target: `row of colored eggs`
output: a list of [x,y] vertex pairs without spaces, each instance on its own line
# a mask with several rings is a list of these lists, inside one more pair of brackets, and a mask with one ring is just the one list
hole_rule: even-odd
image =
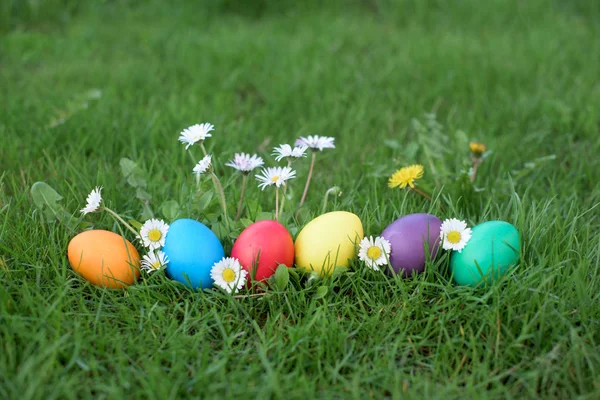
[[[287,229],[276,221],[259,221],[247,227],[235,241],[231,253],[255,280],[263,280],[271,276],[280,264],[317,272],[322,276],[330,275],[336,266],[348,266],[356,256],[357,245],[363,237],[363,226],[358,216],[348,212],[337,211],[321,215],[306,225],[297,236],[295,243]],[[112,288],[120,288],[134,283],[139,276],[139,254],[132,244],[117,234],[108,231],[90,230],[75,236],[68,245],[68,256],[71,267],[92,284]],[[517,229],[509,223],[501,221],[488,221],[473,228],[471,238],[462,252],[452,252],[450,266],[454,279],[458,284],[475,286],[484,280],[496,278],[518,262],[520,251],[520,238]],[[163,250],[170,260],[164,272],[171,278],[194,288],[210,288],[213,283],[210,275],[211,267],[225,256],[223,246],[215,234],[205,224],[189,219],[181,219],[171,223]],[[423,271],[427,260],[433,260],[439,252],[441,219],[429,214],[411,214],[400,218],[385,228],[381,235],[391,243],[390,264],[394,271],[406,276]]]

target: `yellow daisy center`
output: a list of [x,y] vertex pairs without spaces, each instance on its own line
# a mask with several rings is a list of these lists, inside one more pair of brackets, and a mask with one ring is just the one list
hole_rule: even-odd
[[367,253],[367,257],[368,257],[373,260],[375,260],[381,256],[382,252],[380,248],[376,246],[372,246],[368,248]]
[[162,238],[162,234],[160,230],[158,229],[153,229],[148,233],[148,237],[151,241],[156,242],[157,242]]
[[277,176],[273,176],[271,179],[271,182],[275,183],[276,182],[279,180],[279,176],[275,175]]
[[459,243],[461,239],[461,235],[460,232],[456,231],[452,231],[448,233],[447,238],[447,239],[450,243],[455,244]]
[[157,261],[153,263],[152,266],[153,269],[158,269],[162,266],[161,265],[159,261]]
[[227,268],[223,271],[222,276],[223,280],[229,283],[234,281],[236,276],[236,274],[234,270],[230,268]]

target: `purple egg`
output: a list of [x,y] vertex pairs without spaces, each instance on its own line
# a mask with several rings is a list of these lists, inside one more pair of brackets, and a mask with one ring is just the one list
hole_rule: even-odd
[[418,213],[420,214],[410,214],[398,219],[385,228],[381,236],[388,240],[391,245],[390,263],[396,273],[402,273],[405,277],[410,276],[413,271],[420,272],[424,270],[426,258],[425,249],[427,245],[430,255],[429,259],[433,259],[435,256],[440,243],[440,230],[442,222],[440,219],[430,214]]

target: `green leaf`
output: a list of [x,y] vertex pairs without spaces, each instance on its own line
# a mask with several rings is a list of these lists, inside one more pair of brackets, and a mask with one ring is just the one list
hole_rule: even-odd
[[255,215],[259,214],[262,210],[262,208],[258,200],[250,198],[246,198],[244,201],[246,204],[246,208],[248,211],[249,215]]
[[152,210],[149,205],[144,203],[143,206],[142,210],[141,219],[145,221],[149,219],[154,218],[154,214]]
[[142,187],[146,187],[146,180],[142,177],[138,175],[130,175],[127,179],[128,184],[132,186],[138,188]]
[[226,236],[227,234],[224,225],[220,222],[216,222],[212,224],[211,229],[220,240],[223,240]]
[[65,210],[59,202],[64,198],[49,185],[44,182],[35,182],[31,189],[31,193],[35,206],[42,214],[47,222],[53,222],[58,221],[72,231],[79,229],[86,225],[82,221],[78,221],[74,216]]
[[140,230],[143,225],[142,223],[138,221],[133,219],[129,219],[128,221],[135,229]]
[[336,266],[332,274],[332,279],[334,279],[346,273],[349,269],[348,267],[342,266]]
[[206,214],[206,218],[210,223],[211,224],[215,223],[219,221],[220,214],[216,213],[208,213],[210,214]]
[[62,209],[57,212],[56,218],[65,226],[70,230],[74,231],[78,229],[84,229],[87,223],[83,221],[79,221],[71,214],[63,209]]
[[274,218],[274,217],[273,213],[269,212],[262,212],[258,214],[256,218],[256,221],[265,220],[273,220]]
[[310,274],[309,278],[307,280],[307,287],[309,287],[313,285],[321,280],[321,276],[315,271],[311,271]]
[[124,177],[126,178],[133,174],[137,169],[137,164],[133,161],[127,158],[121,158],[120,163],[121,171]]
[[58,218],[58,216],[55,211],[51,210],[51,209],[46,207],[40,210],[44,218],[44,221],[48,223],[54,223]]
[[121,170],[122,174],[126,179],[129,185],[138,188],[146,188],[146,181],[144,178],[144,174],[141,168],[133,161],[127,158],[121,158],[120,163]]
[[291,278],[293,278],[296,282],[300,281],[300,275],[297,268],[288,268],[288,272]]
[[317,288],[316,292],[313,297],[313,299],[320,299],[326,296],[328,292],[328,286],[321,286]]
[[37,182],[32,185],[31,193],[34,203],[39,210],[43,211],[47,208],[53,216],[56,216],[59,211],[63,209],[61,205],[57,203],[64,198],[59,194],[50,186],[44,182]]
[[243,227],[245,228],[249,226],[254,223],[252,220],[245,218],[240,219],[240,223],[241,222]]
[[153,198],[152,197],[147,191],[140,187],[137,187],[136,193],[136,197],[141,200],[144,201],[149,201]]
[[176,219],[180,212],[180,206],[178,202],[174,200],[168,200],[163,203],[161,207],[161,211],[164,217],[168,220],[172,221]]
[[93,224],[87,221],[81,221],[78,225],[78,229],[83,231],[93,227]]
[[198,206],[198,209],[201,211],[205,210],[209,206],[214,194],[214,190],[209,190],[201,195],[197,202]]
[[275,285],[277,290],[282,291],[287,287],[290,278],[288,268],[285,264],[280,264],[277,268],[274,275]]

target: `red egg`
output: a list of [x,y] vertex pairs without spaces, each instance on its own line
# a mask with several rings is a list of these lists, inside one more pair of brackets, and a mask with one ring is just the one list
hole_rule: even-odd
[[240,235],[234,243],[231,253],[231,257],[237,258],[242,266],[249,274],[249,276],[253,276],[252,268],[257,265],[255,276],[255,280],[261,281],[269,278],[280,264],[284,264],[289,267],[293,266],[294,258],[294,245],[292,237],[285,227],[276,221],[268,220],[261,220],[247,227]]

